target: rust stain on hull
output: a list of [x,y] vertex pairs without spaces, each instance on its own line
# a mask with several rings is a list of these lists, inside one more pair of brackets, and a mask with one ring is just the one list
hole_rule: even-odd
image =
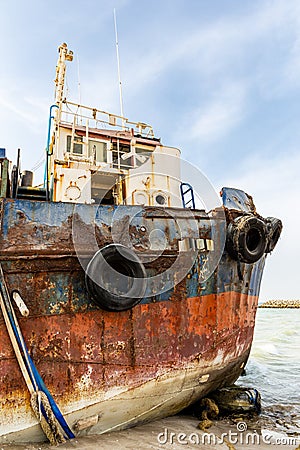
[[[220,299],[215,294],[198,298],[190,298],[183,302],[164,302],[136,306],[131,317],[131,312],[127,311],[117,314],[99,310],[73,314],[69,313],[28,318],[20,318],[20,324],[31,355],[48,388],[61,405],[71,405],[75,401],[96,391],[105,391],[116,386],[125,386],[129,389],[154,378],[159,373],[188,366],[189,362],[198,360],[201,366],[210,367],[213,361],[220,355],[220,366],[249,351],[252,340],[255,311],[257,299],[229,292]],[[26,387],[16,362],[5,327],[1,322],[0,333],[0,340],[3,344],[0,361],[1,375],[1,391],[0,398],[2,409],[6,407],[9,394],[19,391],[26,397]],[[240,314],[240,309],[236,308],[237,303],[244,304],[245,300],[249,307],[246,315]]]
[[[241,264],[242,281],[239,276],[236,262],[224,254],[215,271],[205,283],[200,282],[200,258],[185,277],[166,293],[144,299],[132,309],[115,313],[102,310],[90,301],[85,284],[85,273],[76,256],[71,234],[72,228],[70,217],[74,213],[72,204],[44,204],[39,207],[33,202],[6,201],[2,202],[2,232],[0,236],[0,259],[9,291],[18,289],[29,311],[29,317],[23,317],[16,311],[20,327],[32,358],[47,387],[64,414],[73,421],[84,419],[86,414],[93,416],[101,410],[103,414],[94,428],[101,432],[117,426],[124,419],[120,415],[126,403],[130,426],[136,423],[135,414],[141,414],[141,421],[157,417],[176,411],[210,391],[226,383],[235,381],[248,357],[252,340],[260,279],[264,261],[251,265]],[[13,428],[17,420],[24,428],[37,426],[30,407],[30,399],[10,342],[3,320],[0,313],[0,407],[5,421],[0,428],[0,437]],[[169,247],[158,259],[145,265],[149,274],[158,274],[168,269],[176,256],[176,227],[164,217],[158,219],[157,212],[148,208],[141,220],[162,221],[169,238]],[[112,213],[110,208],[102,208],[97,222],[95,243],[101,246],[111,242],[110,218]],[[91,227],[80,216],[76,218],[87,238],[87,247],[95,244],[90,236]],[[129,229],[136,242],[146,248],[147,239],[138,240],[139,224]],[[114,398],[115,412],[105,418],[105,404]],[[88,208],[91,217],[95,217],[95,208]],[[152,405],[153,413],[147,412],[147,403]],[[203,232],[208,233],[206,224]],[[176,383],[178,387],[172,392]]]

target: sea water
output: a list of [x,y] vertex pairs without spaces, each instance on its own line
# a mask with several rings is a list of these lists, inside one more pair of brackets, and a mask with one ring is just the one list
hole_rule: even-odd
[[271,421],[279,428],[287,429],[291,432],[300,432],[300,317],[300,309],[284,308],[259,308],[257,312],[254,339],[250,356],[246,369],[246,376],[240,377],[237,384],[258,389],[262,398],[262,417]]

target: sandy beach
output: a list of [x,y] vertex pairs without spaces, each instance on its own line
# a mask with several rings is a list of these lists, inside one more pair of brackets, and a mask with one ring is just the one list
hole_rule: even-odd
[[122,431],[97,436],[93,435],[74,439],[57,447],[52,447],[47,444],[5,445],[0,446],[0,450],[49,450],[55,448],[62,450],[95,450],[99,449],[104,450],[134,450],[163,449],[168,450],[191,449],[242,450],[266,450],[271,448],[291,450],[300,449],[300,441],[271,429],[260,427],[259,422],[255,424],[259,426],[254,428],[244,420],[236,423],[225,420],[215,421],[212,427],[205,433],[198,428],[199,420],[193,416],[178,415]]

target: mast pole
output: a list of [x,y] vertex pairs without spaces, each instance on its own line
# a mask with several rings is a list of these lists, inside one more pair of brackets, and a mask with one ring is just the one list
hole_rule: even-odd
[[[52,120],[54,120],[55,126],[52,138],[52,143],[56,142],[54,143],[57,145],[58,126],[61,119],[62,103],[64,99],[65,74],[66,70],[66,61],[73,61],[73,52],[67,49],[67,43],[63,43],[58,49],[59,55],[56,67],[56,76],[54,81],[55,85],[55,102],[50,108],[50,112],[48,128],[48,132],[46,152],[46,160],[44,180],[44,185],[46,188],[46,198],[48,202],[50,199],[50,188],[49,183],[51,174],[50,172],[54,170],[52,166],[53,162],[53,149],[50,143],[51,139],[51,130]],[[56,114],[52,115],[53,108],[57,108]],[[58,156],[55,153],[54,157]]]
[[58,113],[55,120],[59,121],[60,117],[61,109],[64,93],[65,80],[66,66],[66,61],[73,61],[73,52],[68,50],[66,42],[59,47],[59,57],[57,63],[56,70],[55,87],[56,85],[55,92],[55,103],[58,107]]

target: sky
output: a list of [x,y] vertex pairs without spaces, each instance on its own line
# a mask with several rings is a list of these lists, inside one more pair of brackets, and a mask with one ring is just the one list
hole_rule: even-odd
[[[262,284],[261,301],[272,299],[300,299],[298,283],[298,263],[300,251],[299,229],[300,215],[299,206],[300,184],[300,0],[114,0],[57,1],[33,0],[0,0],[1,11],[0,130],[0,147],[6,148],[8,157],[15,162],[17,148],[21,148],[22,170],[31,170],[41,164],[46,143],[49,109],[54,99],[54,80],[58,46],[65,41],[74,53],[74,60],[67,68],[67,93],[69,98],[77,102],[80,97],[83,104],[116,113],[120,113],[113,12],[116,8],[124,108],[124,115],[131,120],[149,123],[165,145],[180,147],[184,159],[198,167],[208,177],[218,193],[223,186],[240,188],[253,196],[258,211],[263,217],[274,216],[283,220],[283,233],[276,249],[268,258]],[[43,169],[42,165],[37,173],[41,176]]]

